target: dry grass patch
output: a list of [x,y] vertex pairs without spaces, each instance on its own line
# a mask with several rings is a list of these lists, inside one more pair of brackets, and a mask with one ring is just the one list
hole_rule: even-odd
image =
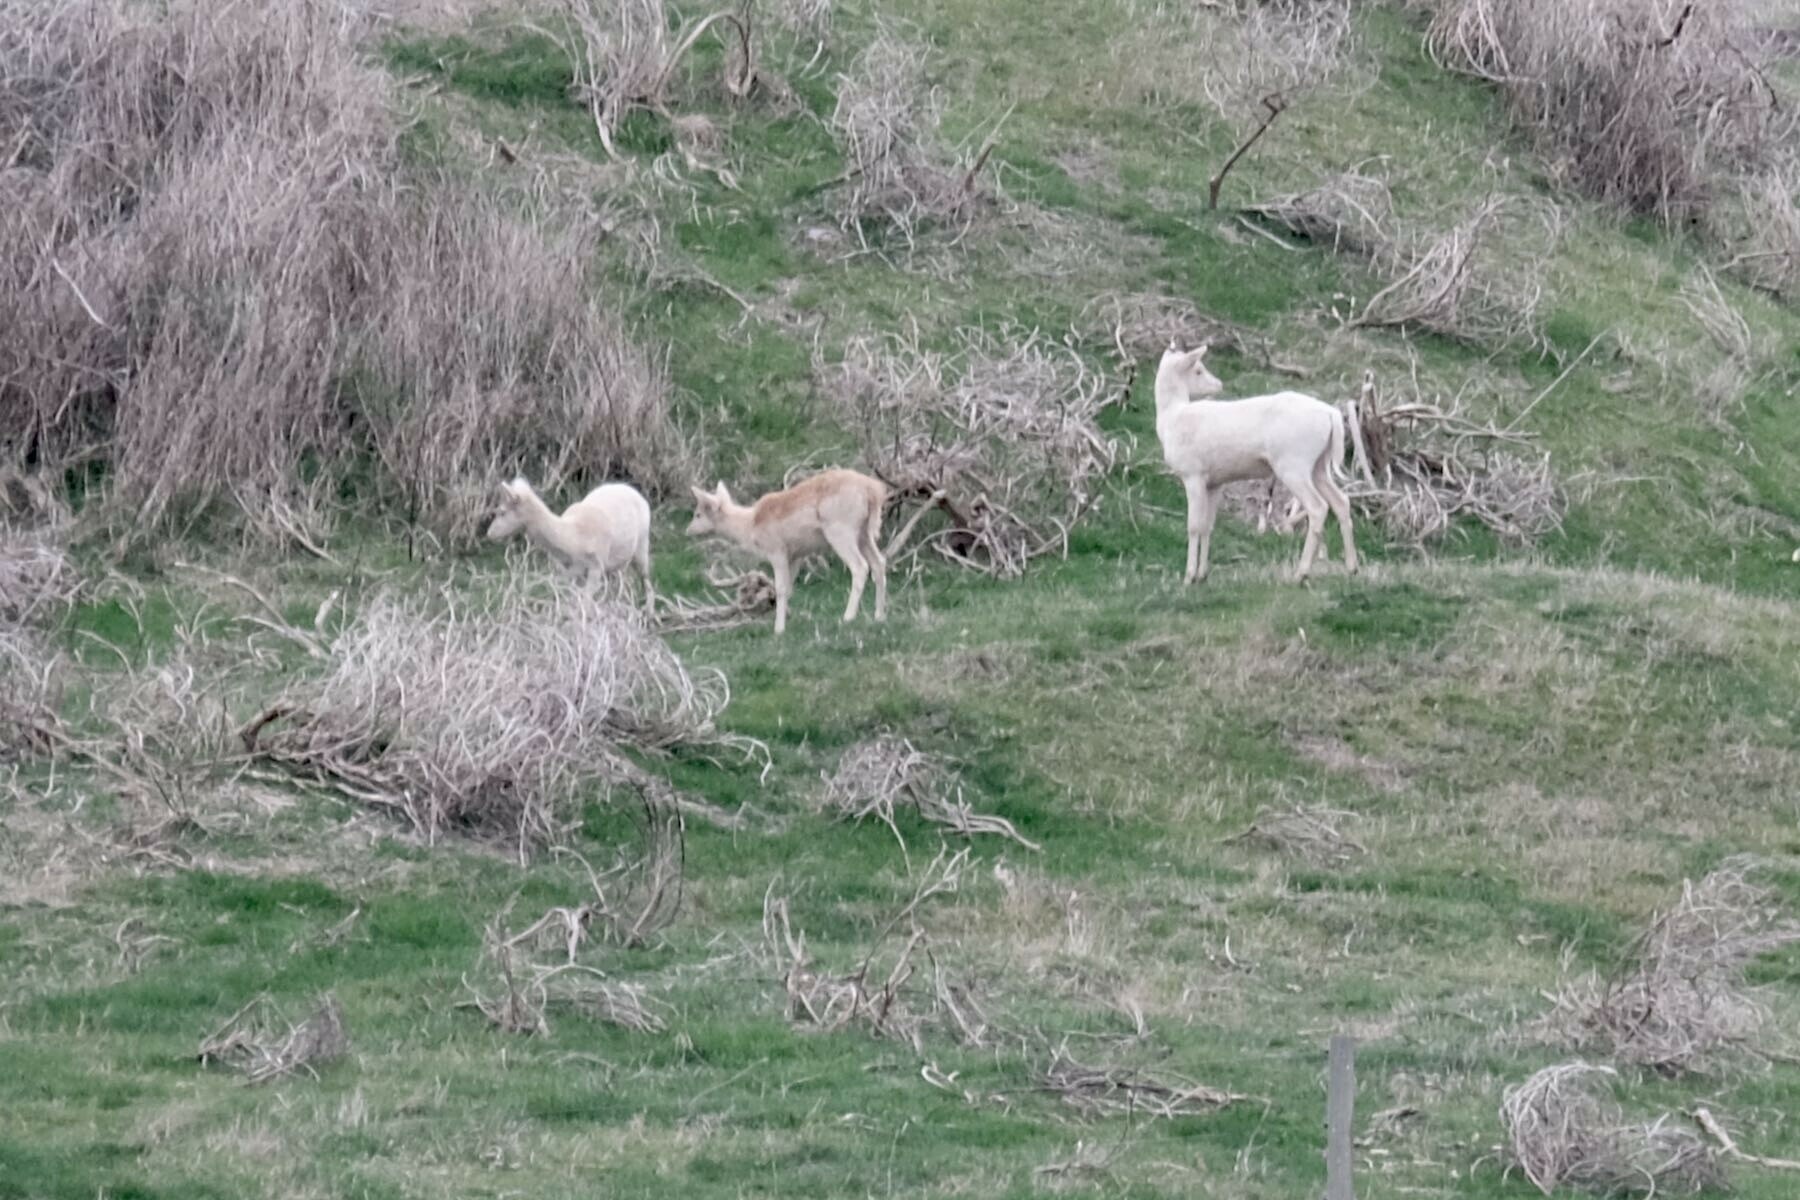
[[476,493],[490,474],[547,459],[554,472],[618,469],[655,485],[678,452],[662,408],[666,388],[656,358],[637,349],[587,285],[580,239],[528,221],[459,178],[406,165],[396,84],[361,56],[364,25],[327,5],[215,6],[180,0],[165,12],[124,0],[12,0],[0,37],[0,108],[22,132],[0,190],[19,217],[0,230],[0,321],[16,332],[0,351],[0,463],[33,464],[52,476],[106,464],[104,503],[92,507],[127,542],[183,528],[217,506],[235,512],[248,535],[324,553],[341,492],[353,487],[441,537],[472,536]]
[[838,79],[837,102],[827,123],[847,163],[840,194],[838,216],[842,228],[855,235],[863,249],[870,248],[867,233],[879,229],[894,235],[910,251],[921,234],[933,228],[949,232],[954,240],[961,237],[992,196],[980,185],[980,174],[993,145],[991,141],[964,162],[938,139],[944,100],[927,78],[927,50],[884,26]]
[[197,1054],[202,1064],[222,1063],[240,1070],[251,1084],[269,1083],[301,1071],[316,1079],[319,1067],[341,1059],[350,1049],[341,1005],[332,994],[321,998],[315,1010],[300,1022],[289,1024],[282,1018],[272,998],[264,994],[252,999],[204,1039]]
[[1242,832],[1225,840],[1229,843],[1245,843],[1264,847],[1281,854],[1317,864],[1334,865],[1343,863],[1368,852],[1365,846],[1340,830],[1339,826],[1357,815],[1346,811],[1295,805],[1285,808],[1260,808],[1250,826]]
[[1036,1078],[1037,1086],[1090,1116],[1119,1115],[1169,1119],[1212,1113],[1247,1097],[1167,1074],[1134,1067],[1097,1067],[1084,1064],[1072,1056],[1064,1045],[1056,1048]]

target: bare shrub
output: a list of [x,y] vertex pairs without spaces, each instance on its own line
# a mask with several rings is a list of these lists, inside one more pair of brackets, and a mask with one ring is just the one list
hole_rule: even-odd
[[823,389],[836,398],[871,470],[902,495],[926,500],[941,491],[948,524],[921,541],[959,562],[1006,577],[1021,574],[1034,557],[1066,549],[1070,532],[1098,501],[1098,483],[1117,458],[1117,446],[1096,427],[1097,414],[1113,397],[1106,378],[1092,370],[1076,352],[1033,331],[957,330],[951,351],[928,349],[916,327],[909,333],[852,339],[840,364],[814,363]]
[[1512,1160],[1545,1196],[1564,1186],[1584,1189],[1600,1195],[1694,1193],[1725,1186],[1724,1172],[1713,1150],[1690,1130],[1675,1124],[1668,1113],[1648,1123],[1628,1123],[1610,1094],[1607,1081],[1616,1075],[1611,1068],[1575,1061],[1546,1068],[1505,1091],[1500,1115],[1507,1131]]
[[1731,1052],[1755,1054],[1769,1011],[1745,980],[1746,969],[1760,956],[1800,941],[1800,924],[1780,911],[1775,891],[1751,881],[1758,863],[1741,855],[1727,861],[1697,883],[1684,882],[1681,900],[1666,912],[1656,916],[1635,943],[1619,970],[1605,980],[1595,975],[1566,985],[1557,999],[1556,1018],[1576,1040],[1597,1042],[1619,1059],[1667,1073],[1703,1069]]
[[1350,327],[1399,326],[1426,330],[1479,346],[1538,341],[1538,321],[1548,264],[1561,235],[1561,218],[1554,206],[1529,203],[1516,197],[1489,196],[1442,231],[1398,218],[1386,182],[1354,170],[1327,179],[1308,191],[1280,196],[1246,210],[1313,241],[1366,260],[1384,284],[1343,318]]
[[528,468],[548,491],[572,479],[630,478],[654,493],[688,477],[689,457],[666,417],[668,383],[664,364],[637,348],[598,299],[587,269],[594,229],[525,221],[494,198],[468,192],[404,201],[395,214],[398,227],[384,262],[384,296],[358,337],[354,386],[371,450],[399,495],[401,511],[424,518],[433,530],[457,542],[472,539],[491,508],[494,482]]
[[1472,518],[1513,544],[1526,544],[1560,529],[1567,500],[1552,471],[1548,453],[1536,450],[1534,434],[1462,416],[1454,399],[1448,409],[1423,397],[1382,408],[1372,372],[1366,374],[1361,396],[1352,406],[1351,439],[1361,479],[1350,482],[1351,496],[1380,516],[1385,528],[1417,546],[1442,536],[1461,518]]
[[[0,29],[0,110],[21,133],[0,196],[21,218],[0,228],[0,321],[15,332],[0,347],[0,463],[56,475],[105,463],[104,501],[92,510],[130,541],[182,526],[221,504],[235,507],[251,535],[320,550],[340,493],[374,464],[406,473],[376,488],[405,500],[404,515],[448,536],[469,533],[472,477],[499,461],[585,453],[658,482],[655,465],[674,445],[661,412],[662,374],[595,305],[569,238],[541,233],[454,178],[404,164],[394,82],[360,58],[360,23],[326,4],[217,6],[179,0],[166,11],[127,0],[8,0]],[[483,428],[469,414],[477,406],[500,421]]]
[[487,605],[434,604],[386,595],[376,596],[328,645],[324,675],[296,685],[241,731],[251,755],[366,804],[398,812],[426,839],[458,831],[506,837],[521,851],[560,839],[592,792],[616,783],[639,786],[640,775],[617,751],[621,745],[658,749],[679,744],[729,744],[711,723],[728,699],[724,679],[715,673],[694,677],[633,609],[559,582],[534,592],[514,582]]
[[1047,1064],[1037,1074],[1037,1087],[1061,1097],[1064,1102],[1091,1115],[1124,1114],[1168,1119],[1214,1112],[1245,1097],[1143,1068],[1117,1066],[1093,1067],[1076,1060],[1064,1045],[1054,1048]]
[[908,740],[890,734],[856,743],[844,752],[836,772],[826,780],[822,804],[842,817],[857,823],[874,816],[889,828],[904,849],[905,843],[895,822],[896,806],[911,806],[922,819],[967,836],[985,833],[1006,837],[1033,851],[1041,848],[1018,833],[1010,820],[973,811],[964,797],[962,783],[955,768],[937,756],[920,751]]
[[45,532],[23,529],[0,523],[0,628],[24,625],[60,611],[73,601],[80,589],[80,579],[66,552],[56,540]]
[[1728,256],[1723,268],[1748,284],[1788,300],[1800,293],[1800,202],[1800,162],[1789,157],[1742,179],[1731,203],[1718,205],[1712,213],[1712,233],[1721,241]]
[[1316,863],[1337,864],[1367,852],[1366,848],[1339,829],[1339,823],[1356,815],[1349,812],[1296,805],[1286,809],[1261,808],[1248,829],[1226,840],[1265,846],[1279,853]]
[[278,1033],[283,1020],[272,998],[264,993],[246,1004],[203,1040],[197,1055],[203,1064],[218,1062],[237,1067],[251,1084],[269,1083],[300,1071],[317,1078],[317,1068],[342,1058],[349,1048],[341,1006],[333,995],[324,995],[310,1016]]
[[69,667],[65,659],[36,630],[0,622],[0,761],[55,750],[64,736],[59,712],[62,698],[62,682]]
[[952,167],[950,153],[938,142],[943,100],[926,79],[927,50],[884,26],[839,78],[836,105],[827,123],[847,163],[839,209],[840,223],[867,248],[866,232],[874,225],[895,232],[909,248],[926,226],[944,226],[958,233],[965,230],[985,198],[976,185],[987,150],[966,166]]
[[644,109],[668,116],[669,93],[684,55],[711,29],[730,37],[736,57],[729,56],[725,82],[728,92],[736,99],[748,95],[756,82],[755,65],[747,3],[740,13],[721,8],[674,30],[666,0],[570,0],[566,13],[572,33],[568,43],[575,68],[574,91],[590,111],[601,142],[610,155],[618,156],[614,140],[620,123],[631,111]]
[[1431,25],[1428,44],[1440,64],[1489,80],[1501,90],[1516,122],[1535,139],[1553,174],[1587,195],[1672,224],[1702,214],[1715,199],[1715,182],[1754,168],[1779,148],[1792,129],[1791,111],[1777,100],[1765,70],[1766,48],[1754,34],[1757,6],[1737,0],[1698,4],[1682,0],[1443,0]]

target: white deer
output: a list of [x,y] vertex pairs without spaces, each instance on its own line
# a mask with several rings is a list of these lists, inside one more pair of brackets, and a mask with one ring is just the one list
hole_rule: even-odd
[[686,532],[695,536],[717,533],[772,564],[776,596],[775,634],[783,634],[797,559],[828,545],[850,569],[852,581],[843,622],[856,617],[869,574],[874,573],[876,589],[874,620],[886,620],[886,560],[878,541],[887,488],[882,482],[848,469],[828,469],[783,490],[766,494],[749,507],[734,502],[721,481],[711,493],[692,487],[697,511]]
[[1317,399],[1297,392],[1283,392],[1234,401],[1195,399],[1219,395],[1224,385],[1204,366],[1205,345],[1186,353],[1171,346],[1162,356],[1155,381],[1156,427],[1167,465],[1184,482],[1188,503],[1188,552],[1185,583],[1203,580],[1208,573],[1211,531],[1218,511],[1220,488],[1234,481],[1277,477],[1303,509],[1309,525],[1295,579],[1305,579],[1321,545],[1327,509],[1336,515],[1342,535],[1346,568],[1353,573],[1359,568],[1348,498],[1332,477],[1332,468],[1343,456],[1344,420],[1340,411]]
[[560,516],[553,514],[523,476],[500,485],[503,495],[502,509],[489,526],[486,536],[495,541],[507,539],[523,529],[531,539],[543,547],[556,559],[589,580],[595,572],[613,573],[633,563],[643,582],[646,609],[654,607],[650,549],[650,507],[641,493],[627,483],[604,483],[567,508]]

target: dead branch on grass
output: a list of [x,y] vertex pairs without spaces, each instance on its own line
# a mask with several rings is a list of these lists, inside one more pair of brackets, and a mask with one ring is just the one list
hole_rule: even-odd
[[316,1079],[319,1068],[344,1056],[349,1046],[341,1004],[328,992],[310,1015],[281,1034],[275,1031],[283,1022],[272,998],[265,994],[255,997],[202,1040],[198,1053],[201,1064],[222,1063],[242,1071],[249,1084],[263,1084],[303,1071]]
[[[952,854],[943,848],[920,874],[910,901],[895,913],[869,945],[857,968],[843,975],[818,970],[807,950],[804,935],[793,932],[787,898],[776,896],[774,881],[765,894],[763,926],[765,944],[781,973],[789,1021],[829,1031],[860,1025],[876,1036],[903,1040],[922,1053],[922,1029],[927,1015],[918,1008],[922,1000],[906,988],[915,973],[914,956],[926,943],[926,933],[913,921],[920,907],[933,898],[958,891],[971,859],[967,847]],[[934,957],[934,996],[950,995],[949,1019],[961,1036],[979,1035],[978,1014],[966,991],[955,993],[937,970]],[[909,927],[908,937],[882,967],[889,939],[902,924]]]
[[1212,1113],[1246,1097],[1175,1077],[1133,1067],[1094,1067],[1079,1062],[1064,1045],[1054,1048],[1047,1064],[1037,1073],[1036,1082],[1041,1090],[1060,1096],[1064,1102],[1091,1115],[1121,1114],[1166,1119]]
[[1800,1170],[1800,1161],[1782,1159],[1750,1154],[1742,1150],[1730,1133],[1706,1107],[1696,1107],[1690,1114],[1700,1128],[1717,1143],[1721,1152],[1731,1159],[1770,1169],[1781,1170]]
[[707,583],[720,592],[720,598],[709,604],[685,596],[663,593],[657,596],[656,628],[659,633],[712,631],[759,623],[773,610],[775,603],[774,585],[767,573],[757,570],[738,572],[721,571],[715,567],[707,572]]
[[1042,848],[1021,835],[1008,819],[974,812],[964,797],[960,776],[953,766],[937,756],[920,751],[908,740],[892,734],[856,743],[844,752],[836,772],[826,780],[821,804],[846,820],[858,823],[873,816],[887,826],[905,850],[905,843],[894,819],[897,806],[910,806],[923,819],[969,837],[979,834],[993,834],[1011,839],[1034,852]]
[[1607,1081],[1617,1074],[1610,1068],[1576,1061],[1548,1067],[1505,1091],[1501,1111],[1513,1160],[1531,1183],[1547,1196],[1562,1186],[1581,1188],[1601,1195],[1695,1193],[1725,1185],[1724,1171],[1712,1149],[1692,1132],[1675,1124],[1668,1113],[1646,1123],[1628,1123],[1609,1093]]
[[[465,977],[464,984],[472,996],[464,1005],[474,1007],[503,1032],[544,1036],[551,1032],[550,1012],[555,1008],[571,1011],[638,1033],[656,1033],[666,1029],[666,1021],[648,1001],[643,987],[610,981],[602,970],[573,960],[580,930],[569,910],[554,909],[523,931],[509,935],[504,930],[505,911],[496,917],[486,931],[481,959],[492,973],[491,991],[480,990]],[[532,944],[553,921],[563,926],[569,957],[560,962],[535,961],[527,956]]]
[[1069,533],[1098,500],[1098,481],[1116,460],[1118,447],[1097,428],[1096,415],[1115,396],[1105,377],[1089,368],[1079,354],[1036,331],[1005,330],[997,335],[974,329],[958,330],[951,351],[930,350],[917,327],[907,333],[852,339],[840,363],[829,366],[816,356],[814,366],[824,391],[839,399],[845,423],[860,440],[865,462],[901,497],[936,501],[949,521],[919,542],[959,563],[1003,577],[1016,577],[1039,555],[1066,551]]
[[1744,977],[1749,965],[1760,956],[1800,941],[1800,924],[1782,912],[1775,891],[1751,881],[1757,860],[1743,855],[1728,860],[1697,883],[1684,882],[1681,899],[1668,911],[1656,916],[1634,944],[1622,966],[1608,979],[1594,975],[1566,984],[1555,999],[1553,1019],[1577,1042],[1595,1041],[1621,1060],[1669,1074],[1704,1068],[1728,1052],[1757,1053],[1756,1041],[1768,1022],[1769,1012]]
[[1297,857],[1313,863],[1338,864],[1367,852],[1366,847],[1341,831],[1337,823],[1355,818],[1356,814],[1345,811],[1295,805],[1287,809],[1260,808],[1247,829],[1224,840],[1227,844],[1246,843],[1264,846],[1282,854]]

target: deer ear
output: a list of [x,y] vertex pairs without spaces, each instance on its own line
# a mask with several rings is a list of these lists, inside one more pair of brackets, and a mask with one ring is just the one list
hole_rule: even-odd
[[1204,359],[1210,347],[1207,343],[1203,343],[1192,351],[1189,356],[1196,363]]
[[711,505],[713,497],[708,493],[695,486],[690,485],[690,489],[697,503],[703,506]]

